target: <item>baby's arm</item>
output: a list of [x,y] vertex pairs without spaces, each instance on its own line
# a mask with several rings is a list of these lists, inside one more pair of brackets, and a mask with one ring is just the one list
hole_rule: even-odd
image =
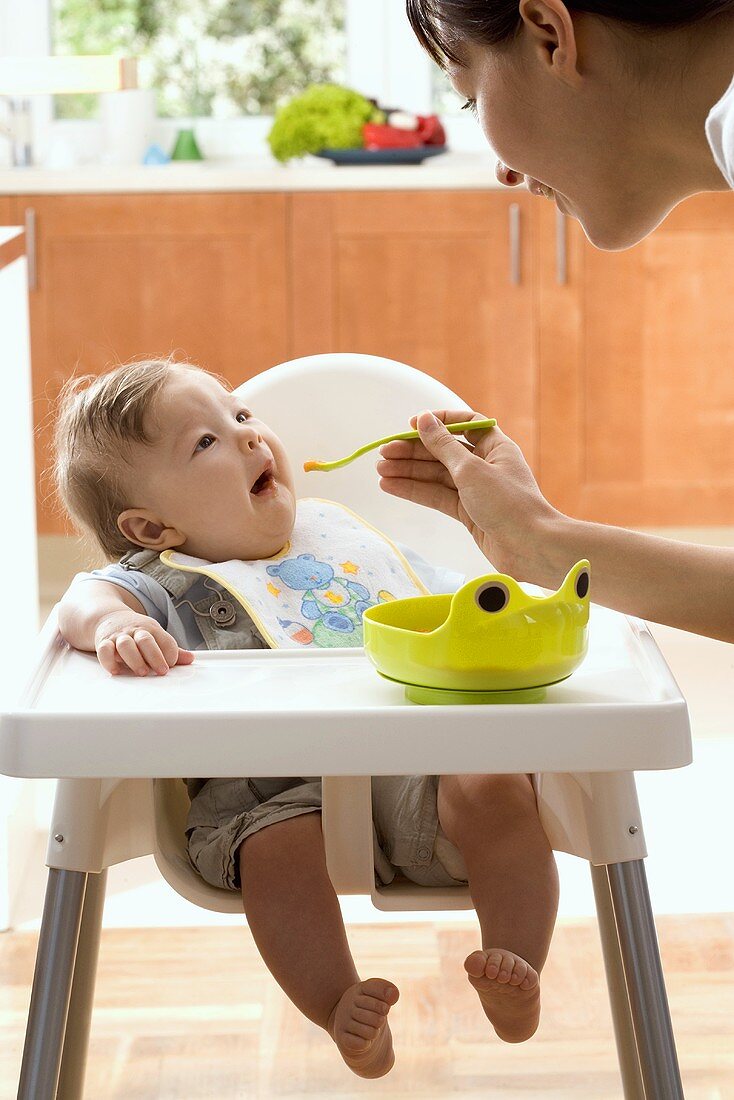
[[110,674],[115,675],[127,668],[139,676],[147,676],[149,669],[161,676],[177,664],[190,664],[194,658],[193,653],[179,647],[175,639],[154,619],[146,615],[142,603],[128,591],[115,584],[101,580],[86,580],[70,587],[62,599],[59,609],[59,628],[65,640],[74,648],[96,653],[100,663]]

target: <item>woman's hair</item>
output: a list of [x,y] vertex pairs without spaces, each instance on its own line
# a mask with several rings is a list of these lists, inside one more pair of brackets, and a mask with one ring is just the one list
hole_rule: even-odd
[[108,558],[118,558],[135,547],[126,539],[117,526],[118,515],[132,504],[126,493],[133,473],[127,464],[128,446],[131,442],[151,443],[151,413],[158,397],[175,369],[202,369],[188,363],[176,363],[172,358],[135,361],[121,365],[104,374],[72,378],[65,384],[60,395],[54,432],[54,476],[58,497],[77,528],[94,537]]
[[[507,43],[515,37],[522,23],[519,13],[519,0],[407,0],[406,4],[409,21],[419,41],[432,58],[443,68],[448,61],[463,64],[456,48],[458,43],[467,39],[484,45],[497,46]],[[708,19],[728,11],[734,14],[734,0],[565,0],[568,11],[594,14],[636,27],[661,30]]]

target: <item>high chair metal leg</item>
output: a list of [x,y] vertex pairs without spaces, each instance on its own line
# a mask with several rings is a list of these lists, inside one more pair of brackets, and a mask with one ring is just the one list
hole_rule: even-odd
[[607,865],[609,885],[626,980],[646,1100],[685,1100],[683,1091],[656,933],[643,859]]
[[82,1100],[98,958],[104,906],[107,869],[98,874],[89,873],[84,900],[62,1056],[56,1100]]
[[624,1100],[646,1100],[638,1056],[635,1034],[611,895],[607,867],[590,864],[598,922],[619,1063],[623,1086]]
[[17,1100],[56,1100],[62,1055],[87,878],[87,872],[50,868],[36,960]]

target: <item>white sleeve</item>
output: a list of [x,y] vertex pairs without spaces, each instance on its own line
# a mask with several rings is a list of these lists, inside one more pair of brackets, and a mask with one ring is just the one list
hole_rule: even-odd
[[730,187],[734,189],[734,79],[722,97],[714,106],[708,114],[705,125],[706,135],[716,163]]
[[432,594],[454,593],[464,584],[465,576],[444,566],[432,565],[411,548],[403,544],[395,543],[397,547],[404,556],[413,570]]

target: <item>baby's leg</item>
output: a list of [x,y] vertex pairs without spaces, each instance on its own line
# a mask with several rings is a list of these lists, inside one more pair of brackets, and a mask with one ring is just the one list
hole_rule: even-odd
[[271,824],[245,839],[238,852],[242,894],[247,920],[263,960],[283,990],[304,1015],[330,1033],[347,1065],[360,1077],[377,1078],[387,1073],[394,1063],[391,1032],[386,1017],[399,995],[395,985],[375,977],[361,982],[352,959],[338,901],[327,872],[320,813],[310,812]]
[[555,921],[558,902],[558,877],[554,857],[540,822],[532,783],[527,775],[461,775],[439,777],[438,814],[443,831],[462,853],[467,869],[470,892],[481,924],[482,950],[471,953],[464,966],[498,1035],[507,1042],[520,1042],[530,1037],[538,1027],[540,1003],[539,975],[546,958]]

